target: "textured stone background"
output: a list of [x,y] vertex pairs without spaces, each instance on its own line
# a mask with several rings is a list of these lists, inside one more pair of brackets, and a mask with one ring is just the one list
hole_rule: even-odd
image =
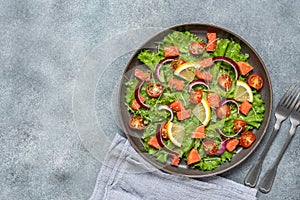
[[[295,0],[265,1],[256,0],[234,1],[199,1],[195,0],[185,1],[174,0],[170,1],[106,0],[101,1],[55,0],[26,1],[22,0],[0,1],[0,140],[0,199],[87,199],[92,192],[97,174],[101,164],[89,154],[80,141],[72,115],[72,92],[77,72],[87,54],[102,41],[126,30],[147,27],[166,27],[177,24],[189,22],[212,23],[228,29],[240,35],[254,47],[265,62],[272,80],[274,95],[274,106],[289,85],[299,83],[300,64],[300,2]],[[267,195],[259,193],[258,199],[300,199],[300,162],[299,129],[281,163],[272,191]],[[222,175],[241,183],[251,164],[259,155],[270,133],[270,127],[261,145],[243,164],[231,171]],[[283,143],[289,128],[289,122],[286,120],[270,151],[264,164],[263,174],[272,162]],[[270,125],[274,124],[273,118]]]

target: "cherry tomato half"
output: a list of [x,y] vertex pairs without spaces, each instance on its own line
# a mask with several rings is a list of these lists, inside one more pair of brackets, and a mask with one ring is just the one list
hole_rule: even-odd
[[146,126],[144,122],[144,118],[140,116],[135,116],[137,117],[131,116],[129,120],[129,127],[133,129],[143,130]]
[[179,59],[175,59],[171,62],[171,66],[175,71],[177,68],[177,67],[185,63],[186,63],[186,61]]
[[197,104],[201,102],[202,98],[202,91],[200,90],[195,90],[191,91],[189,99],[189,102],[193,104]]
[[240,145],[245,148],[249,148],[256,139],[256,135],[252,132],[251,131],[247,131],[243,133],[242,134],[240,138]]
[[215,142],[213,141],[215,140],[207,139],[209,140],[205,140],[203,143],[204,152],[205,150],[206,154],[211,155],[215,155],[215,154],[217,151],[217,147]]
[[249,86],[257,90],[260,90],[263,86],[263,79],[260,75],[256,74],[252,74],[248,77],[248,81],[247,81]]
[[216,114],[219,119],[221,119],[225,117],[229,117],[230,113],[231,113],[230,111],[230,107],[226,104],[222,106],[221,106],[216,109]]
[[225,74],[221,75],[218,79],[218,84],[224,89],[230,89],[232,86],[232,80],[230,76]]
[[205,49],[205,44],[202,42],[192,42],[189,47],[189,49],[190,53],[196,56],[199,56],[201,53],[202,55]]
[[166,129],[167,122],[165,122],[162,126],[161,131],[161,135],[163,139],[168,139],[167,128]]
[[243,132],[246,128],[246,124],[247,125],[245,121],[243,120],[234,120],[234,132],[236,133],[240,132],[239,133]]
[[159,97],[163,92],[163,87],[162,85],[151,82],[151,83],[148,84],[146,88],[146,93],[147,91],[148,96],[153,97]]

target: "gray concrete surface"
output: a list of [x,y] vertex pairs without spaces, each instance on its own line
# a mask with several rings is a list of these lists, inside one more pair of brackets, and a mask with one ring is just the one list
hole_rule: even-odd
[[[248,41],[259,53],[266,65],[270,74],[274,93],[274,105],[276,105],[280,97],[289,85],[299,83],[300,64],[300,5],[299,1],[273,1],[269,0],[261,1],[199,1],[195,0],[185,1],[174,0],[170,1],[105,0],[101,1],[57,0],[32,1],[14,0],[0,2],[0,141],[0,199],[87,199],[92,192],[98,171],[102,164],[91,156],[79,139],[72,113],[72,92],[78,70],[87,54],[101,42],[117,34],[131,29],[147,27],[164,27],[187,22],[211,23],[224,27],[238,34]],[[300,170],[299,165],[300,153],[300,131],[298,130],[285,155],[278,169],[278,174],[271,192],[267,195],[259,193],[257,199],[280,199],[293,200],[300,199]],[[259,148],[242,165],[222,175],[241,183],[251,164],[259,155],[270,134],[270,127]],[[290,123],[286,120],[264,163],[263,174],[274,160],[279,149],[282,145]],[[126,65],[126,58],[121,61]],[[270,125],[274,124],[273,118]]]

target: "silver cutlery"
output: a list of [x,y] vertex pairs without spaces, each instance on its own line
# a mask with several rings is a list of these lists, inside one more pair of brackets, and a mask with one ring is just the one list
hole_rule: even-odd
[[266,144],[264,149],[259,158],[252,166],[245,177],[244,184],[251,187],[255,187],[256,185],[261,172],[262,164],[267,153],[281,126],[281,124],[290,114],[297,101],[299,94],[299,87],[295,86],[291,86],[286,92],[278,104],[275,111],[276,122],[274,126],[273,131]]
[[287,138],[279,154],[271,168],[268,170],[264,176],[259,184],[259,190],[264,193],[268,193],[270,191],[274,181],[276,174],[278,166],[287,148],[295,133],[297,127],[300,123],[300,102],[299,100],[291,114],[290,118],[291,126],[288,137]]

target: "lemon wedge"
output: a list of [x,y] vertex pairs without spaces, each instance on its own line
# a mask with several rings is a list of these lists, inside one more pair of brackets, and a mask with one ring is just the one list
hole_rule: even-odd
[[239,80],[237,80],[236,84],[236,88],[234,92],[234,99],[237,101],[243,102],[244,101],[253,102],[253,94],[251,89],[247,83]]
[[207,100],[206,99],[202,99],[200,103],[196,105],[192,112],[199,120],[200,121],[201,121],[204,126],[207,126],[210,121],[211,117],[211,110]]
[[195,72],[196,72],[195,68],[199,68],[199,65],[197,63],[193,62],[189,62],[182,64],[176,68],[176,70],[174,72],[175,75],[180,77],[190,82],[193,81],[193,80],[195,76]]
[[168,121],[166,125],[166,128],[168,137],[172,143],[176,146],[181,147],[181,145],[183,141],[185,133],[185,130],[183,126],[179,124],[173,123],[169,121]]

